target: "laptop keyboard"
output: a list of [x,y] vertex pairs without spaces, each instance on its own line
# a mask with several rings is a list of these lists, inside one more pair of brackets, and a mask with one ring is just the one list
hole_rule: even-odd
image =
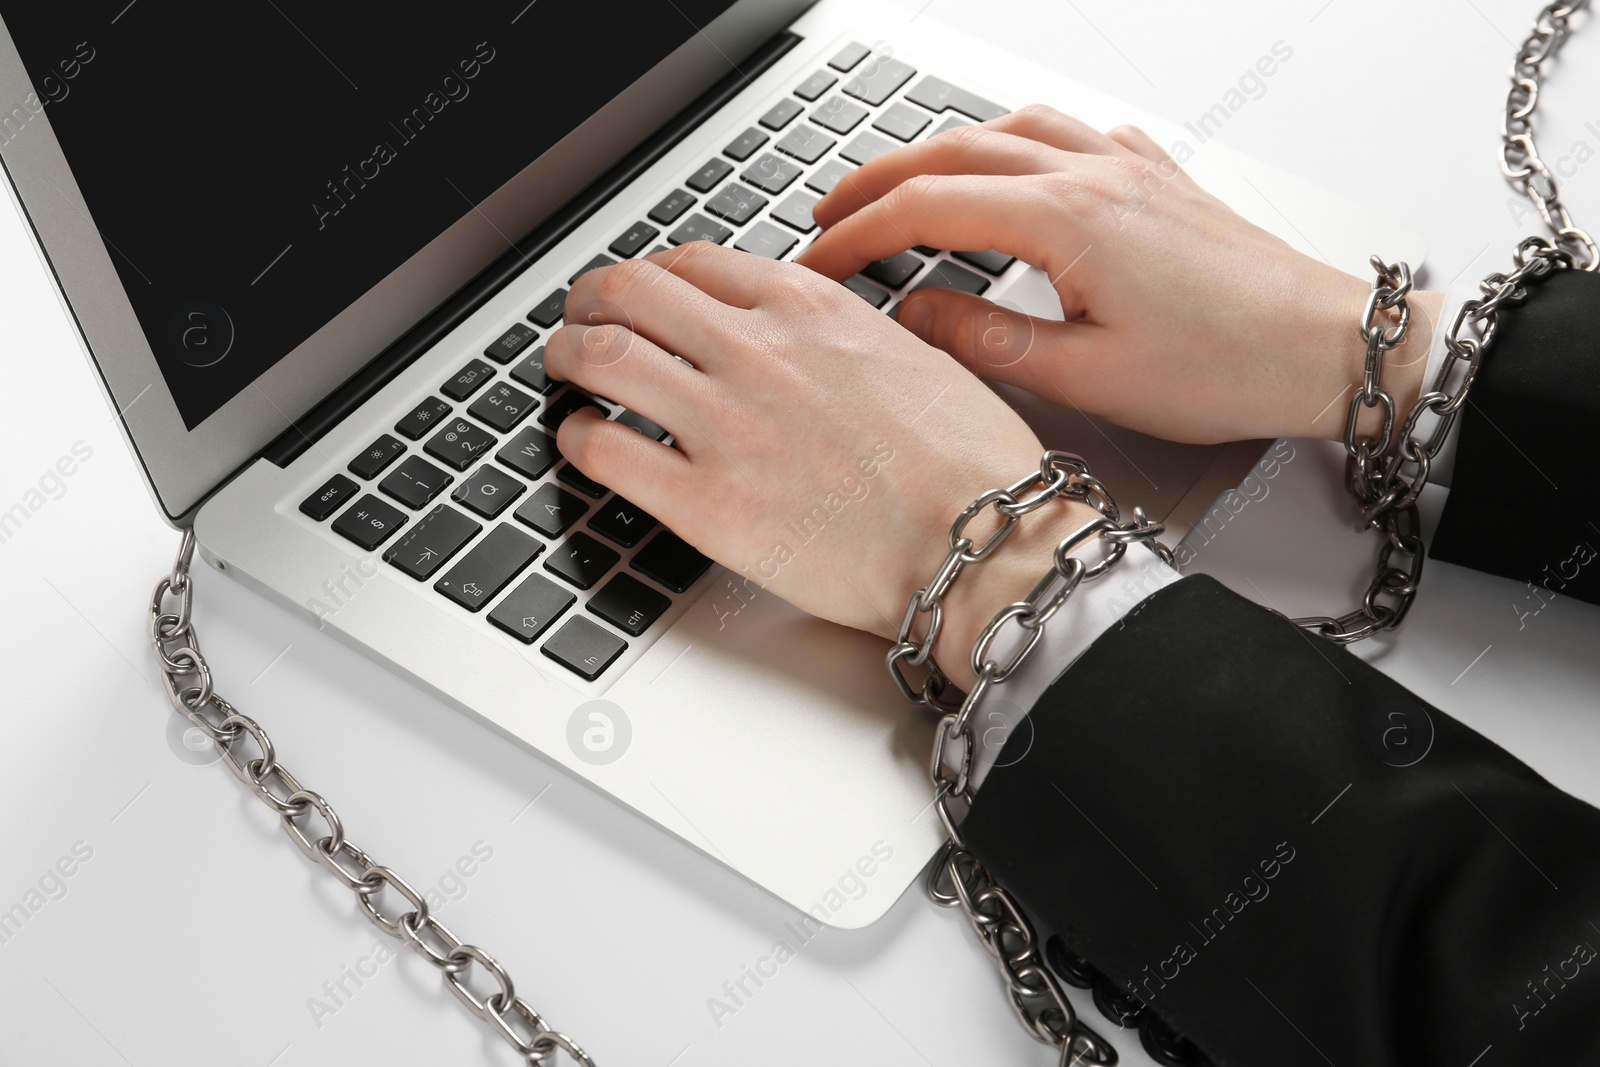
[[[655,440],[668,442],[670,434],[650,419],[547,377],[540,338],[562,320],[567,289],[551,292],[479,355],[471,357],[410,411],[299,505],[300,512],[369,552],[384,548],[382,560],[443,598],[590,682],[600,678],[633,643],[652,641],[664,627],[655,625],[708,569],[711,562],[630,501],[584,475],[559,455],[553,435],[563,419],[587,406]],[[998,117],[1007,110],[901,60],[851,42],[737,135],[571,276],[681,243],[705,239],[774,259],[789,258],[816,229],[811,208],[852,169],[900,145],[956,126]],[[844,285],[877,309],[914,289],[935,285],[981,294],[1014,260],[999,253],[915,249],[871,265]]]

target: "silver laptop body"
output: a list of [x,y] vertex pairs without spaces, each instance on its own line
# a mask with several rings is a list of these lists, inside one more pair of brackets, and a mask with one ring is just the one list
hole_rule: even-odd
[[[239,48],[185,65],[162,58],[192,50],[179,13],[142,4],[86,29],[70,16],[2,2],[0,161],[159,506],[174,526],[193,524],[204,560],[615,798],[822,922],[859,928],[884,914],[941,842],[925,770],[933,725],[898,702],[877,639],[808,618],[750,582],[697,560],[649,518],[566,468],[542,419],[566,401],[536,358],[570,278],[583,267],[701,234],[790,259],[814,236],[801,209],[855,160],[1038,99],[1102,127],[1135,121],[1175,152],[1200,183],[1296,246],[1360,273],[1371,251],[1420,263],[1426,248],[1418,235],[1302,182],[896,7],[841,0],[608,5],[544,0],[521,10],[430,12],[375,33],[372,17],[297,22],[293,6],[241,30]],[[1254,463],[1259,447],[1179,447],[1016,393],[1007,393],[1048,445],[1086,454],[1103,480],[1181,533]],[[863,291],[885,307],[934,274],[1036,314],[1060,314],[1048,282],[1023,264],[939,252],[898,287],[881,280]],[[127,103],[164,91],[174,129],[137,149]],[[728,186],[756,210],[725,215]]]

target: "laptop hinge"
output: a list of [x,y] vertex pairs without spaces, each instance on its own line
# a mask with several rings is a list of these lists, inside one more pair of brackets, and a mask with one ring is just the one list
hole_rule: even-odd
[[701,95],[539,226],[343,383],[260,452],[257,456],[284,468],[440,340],[460,322],[518,276],[530,261],[546,253],[803,39],[787,29],[764,42],[734,70]]

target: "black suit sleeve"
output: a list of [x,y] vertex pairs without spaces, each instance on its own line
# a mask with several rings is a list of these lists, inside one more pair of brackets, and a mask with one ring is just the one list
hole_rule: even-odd
[[962,830],[973,852],[1067,948],[1147,1003],[1146,1012],[1190,1039],[1220,1067],[1272,1067],[1325,1063],[1379,1067],[1600,1064],[1600,811],[1554,788],[1523,763],[1337,646],[1316,638],[1205,577],[1189,577],[1144,601],[1120,628],[1105,633],[1041,698],[980,791]]
[[1431,547],[1432,557],[1534,585],[1522,594],[1531,613],[1556,594],[1600,604],[1600,464],[1595,463],[1595,438],[1600,429],[1600,274],[1567,270],[1531,287],[1526,303],[1503,310],[1498,336],[1486,353],[1462,413],[1451,489]]

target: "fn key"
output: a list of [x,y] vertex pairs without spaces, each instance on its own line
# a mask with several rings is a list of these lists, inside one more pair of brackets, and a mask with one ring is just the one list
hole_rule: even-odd
[[540,649],[543,653],[587,680],[594,681],[627,647],[627,643],[586,618],[575,616],[567,621]]

